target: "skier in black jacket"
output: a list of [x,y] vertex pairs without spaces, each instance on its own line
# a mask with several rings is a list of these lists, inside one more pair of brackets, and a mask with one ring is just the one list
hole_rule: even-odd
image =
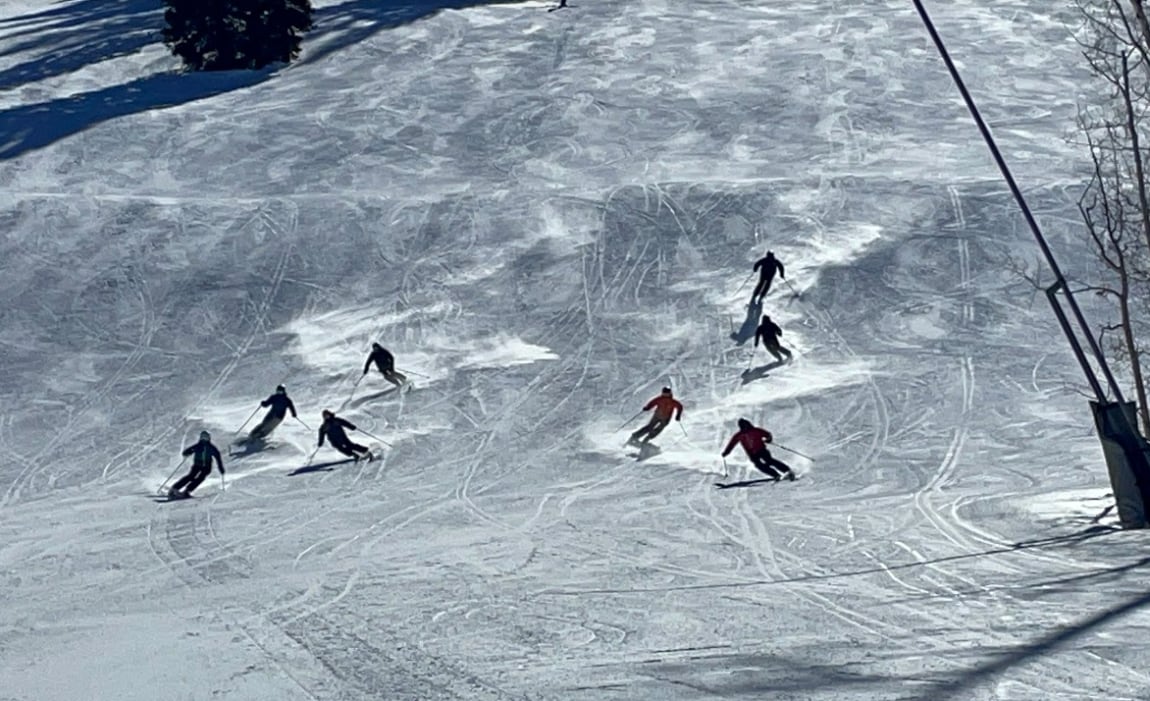
[[334,448],[345,455],[357,460],[364,456],[371,460],[371,453],[365,446],[359,445],[351,441],[344,429],[357,430],[356,426],[346,420],[338,417],[329,410],[322,411],[323,421],[319,429],[319,438],[318,447],[323,447],[325,436]]
[[771,320],[770,316],[764,314],[760,324],[756,331],[755,346],[757,348],[761,339],[764,346],[778,361],[782,361],[782,356],[786,356],[786,362],[791,362],[793,358],[792,352],[781,346],[779,338],[782,334],[781,328]]
[[225,474],[225,470],[220,452],[211,442],[210,434],[206,431],[202,431],[199,438],[199,442],[182,451],[183,456],[193,456],[193,464],[189,473],[172,486],[168,493],[168,497],[172,499],[190,497],[195,489],[210,475],[212,467],[212,460],[216,461],[221,475]]
[[775,258],[773,251],[768,251],[766,256],[755,263],[753,267],[753,271],[759,271],[760,278],[752,295],[751,303],[754,304],[759,301],[768,293],[776,273],[777,272],[780,278],[785,280],[785,272],[783,264]]
[[286,393],[286,388],[282,385],[278,385],[274,394],[261,402],[260,407],[271,407],[261,422],[249,433],[248,440],[259,441],[267,438],[272,432],[285,418],[289,410],[294,418],[299,418],[293,403]]
[[407,382],[406,376],[396,371],[394,355],[378,343],[373,343],[371,352],[366,362],[363,371],[365,376],[373,362],[377,367],[385,379],[396,385],[397,389]]

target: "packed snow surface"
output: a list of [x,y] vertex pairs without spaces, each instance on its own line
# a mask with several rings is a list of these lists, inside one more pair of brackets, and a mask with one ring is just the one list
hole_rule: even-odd
[[[299,62],[276,71],[187,76],[156,38],[163,19],[156,0],[4,0],[0,35],[0,700],[19,701],[454,699],[1109,700],[1150,698],[1144,645],[1150,629],[1143,534],[1114,531],[1104,467],[1077,370],[1044,299],[1013,273],[1007,259],[1033,261],[1035,248],[910,1],[578,0],[553,13],[544,2],[322,0]],[[1068,272],[1087,273],[1075,208],[1084,156],[1067,138],[1085,79],[1069,4],[1032,0],[927,3]],[[763,370],[770,357],[730,338],[746,320],[750,265],[770,247],[788,268],[762,307],[781,325],[796,362]],[[801,480],[718,491],[713,482],[755,479],[739,449],[723,462],[718,454],[741,416],[770,429]],[[226,451],[227,491],[214,473],[190,501],[156,504],[153,495],[203,429]],[[641,419],[620,426],[669,383],[687,409],[640,459],[622,443]],[[232,446],[238,430],[279,382],[298,406],[262,450]],[[328,446],[312,455],[322,408],[353,421],[381,459],[350,464]],[[403,394],[362,366],[373,340],[391,349],[416,388]]]

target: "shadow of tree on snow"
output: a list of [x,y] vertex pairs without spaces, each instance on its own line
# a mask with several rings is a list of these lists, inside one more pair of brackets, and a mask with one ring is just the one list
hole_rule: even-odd
[[[0,89],[16,87],[31,82],[76,71],[91,64],[132,53],[153,42],[160,42],[163,23],[162,4],[149,0],[78,0],[45,10],[0,20],[0,28],[17,41],[0,52],[0,57],[39,49],[39,56],[0,72]],[[0,110],[0,160],[12,159],[112,119],[144,111],[188,103],[259,84],[283,68],[282,64],[255,71],[202,72],[198,73],[166,72],[76,95]],[[397,27],[435,14],[443,10],[493,4],[521,4],[522,0],[399,0],[390,3],[375,0],[352,0],[315,10],[313,30],[304,35],[303,51],[297,65],[313,62],[386,29]]]
[[150,44],[160,41],[160,32],[163,26],[163,8],[160,0],[81,0],[54,5],[50,8],[21,15],[0,18],[0,32],[5,36],[5,46],[0,52],[0,59],[28,52],[33,57],[0,71],[0,90],[16,89],[26,84],[77,71],[86,66],[133,53]]
[[39,103],[0,110],[0,160],[11,159],[112,119],[148,110],[177,105],[217,95],[264,81],[271,75],[271,69],[262,71],[242,71],[184,74],[169,73],[157,74],[110,87]]

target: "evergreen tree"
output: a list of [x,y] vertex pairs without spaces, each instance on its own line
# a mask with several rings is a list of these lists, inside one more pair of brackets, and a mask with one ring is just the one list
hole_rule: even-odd
[[312,25],[310,0],[165,0],[167,25],[163,32],[164,42],[193,70],[217,70],[258,69],[275,62],[288,63],[299,55],[302,32],[309,30]]

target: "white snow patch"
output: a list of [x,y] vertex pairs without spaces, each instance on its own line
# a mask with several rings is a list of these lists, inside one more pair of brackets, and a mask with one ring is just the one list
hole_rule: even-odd
[[464,355],[464,360],[458,364],[458,368],[484,368],[507,367],[528,364],[543,360],[557,360],[558,356],[545,347],[529,343],[517,337],[511,337],[500,334],[492,338],[473,341],[456,346]]

